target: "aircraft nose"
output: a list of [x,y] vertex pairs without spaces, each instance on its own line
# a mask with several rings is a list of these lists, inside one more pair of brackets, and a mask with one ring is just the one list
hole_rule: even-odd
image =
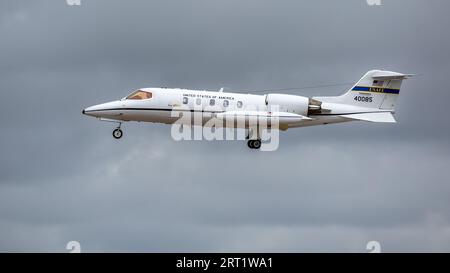
[[89,116],[94,116],[93,110],[97,110],[96,106],[92,106],[90,107],[89,107],[82,109],[82,114]]
[[85,108],[82,110],[82,114],[89,116],[100,118],[102,117],[105,118],[112,118],[116,116],[120,116],[121,115],[121,111],[119,110],[123,107],[122,106],[120,101],[111,101],[113,102],[109,102],[95,105]]

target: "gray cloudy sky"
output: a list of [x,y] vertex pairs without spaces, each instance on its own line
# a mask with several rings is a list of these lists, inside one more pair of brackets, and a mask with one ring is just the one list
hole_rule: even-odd
[[[365,0],[277,1],[247,0],[139,1],[83,0],[80,7],[67,6],[64,0],[34,1],[5,0],[0,2],[0,148],[0,251],[65,251],[67,241],[79,240],[83,251],[343,251],[364,252],[367,241],[379,240],[383,251],[450,251],[450,125],[446,108],[450,97],[447,83],[450,67],[449,0],[383,0],[383,6],[368,6]],[[397,107],[397,125],[354,123],[297,129],[282,133],[280,148],[274,152],[256,152],[247,148],[245,142],[174,142],[170,136],[170,126],[130,123],[124,125],[125,137],[118,142],[110,136],[114,125],[80,115],[81,108],[122,97],[135,88],[150,86],[166,86],[205,89],[258,90],[356,81],[367,71],[375,68],[422,74],[404,83]],[[341,94],[344,87],[303,90],[305,96]]]

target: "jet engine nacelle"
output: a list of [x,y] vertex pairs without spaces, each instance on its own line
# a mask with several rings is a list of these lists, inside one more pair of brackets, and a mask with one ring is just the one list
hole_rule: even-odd
[[309,104],[309,98],[301,96],[282,94],[267,94],[266,97],[266,103],[270,110],[274,111],[277,109],[271,108],[274,106],[278,106],[280,112],[292,112],[304,116],[308,116]]

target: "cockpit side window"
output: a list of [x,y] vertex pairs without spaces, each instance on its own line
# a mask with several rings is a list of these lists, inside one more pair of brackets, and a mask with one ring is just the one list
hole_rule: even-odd
[[133,100],[139,100],[148,99],[152,98],[152,93],[150,92],[139,90],[138,90],[134,92],[133,93],[126,97],[126,99]]

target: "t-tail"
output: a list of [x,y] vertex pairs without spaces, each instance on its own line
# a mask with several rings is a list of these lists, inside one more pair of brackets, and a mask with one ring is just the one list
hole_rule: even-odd
[[413,76],[412,74],[404,74],[396,72],[379,70],[371,70],[364,75],[352,88],[342,95],[334,97],[316,97],[316,99],[326,103],[334,103],[354,106],[355,112],[353,113],[343,113],[343,117],[360,120],[376,122],[396,122],[392,115],[395,111],[395,106],[398,95],[399,96],[401,85],[403,80]]

